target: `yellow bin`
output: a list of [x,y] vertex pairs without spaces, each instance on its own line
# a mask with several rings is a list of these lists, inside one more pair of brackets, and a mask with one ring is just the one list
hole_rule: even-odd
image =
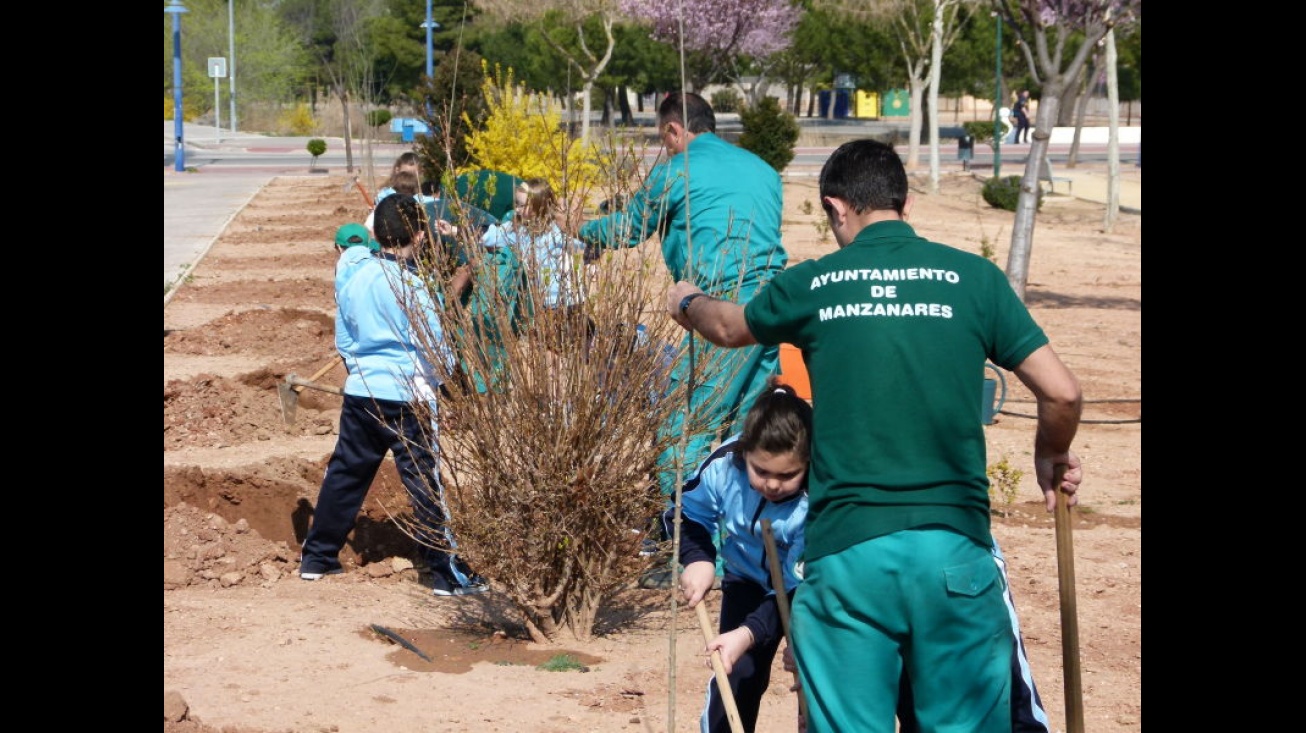
[[779,346],[780,381],[793,387],[803,399],[811,401],[812,396],[809,378],[802,356],[801,350],[796,346],[784,342]]

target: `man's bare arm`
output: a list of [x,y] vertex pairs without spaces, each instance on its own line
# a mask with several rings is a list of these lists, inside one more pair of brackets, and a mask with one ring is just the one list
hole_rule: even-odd
[[[710,342],[718,346],[732,348],[747,346],[757,343],[745,320],[743,307],[735,303],[715,299],[703,293],[701,289],[689,282],[681,281],[671,286],[667,292],[667,306],[669,315],[686,330],[696,331]],[[681,304],[684,299],[693,294],[702,294],[702,297],[694,297],[682,312]]]
[[[1055,510],[1057,490],[1068,495],[1070,507],[1078,503],[1077,490],[1083,478],[1081,461],[1070,449],[1079,425],[1082,409],[1082,392],[1078,381],[1049,345],[1044,345],[1031,354],[1015,368],[1014,372],[1024,385],[1030,389],[1037,401],[1038,420],[1034,445],[1034,456],[1037,482],[1044,493],[1048,511]],[[1066,464],[1068,468],[1060,486],[1052,486],[1053,471],[1056,464]]]

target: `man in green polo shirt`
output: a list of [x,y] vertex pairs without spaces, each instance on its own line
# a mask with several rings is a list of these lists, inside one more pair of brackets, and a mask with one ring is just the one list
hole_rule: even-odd
[[[1035,476],[1051,512],[1061,491],[1074,506],[1083,474],[1079,458],[1070,450],[1082,409],[1081,389],[998,267],[981,256],[920,238],[905,220],[911,204],[903,162],[889,144],[860,139],[838,147],[821,170],[819,195],[840,249],[777,274],[745,307],[703,295],[693,283],[677,282],[667,293],[667,310],[681,324],[724,348],[790,342],[802,349],[810,377],[814,406],[805,571],[791,610],[795,657],[808,702],[809,732],[893,733],[900,675],[910,679],[920,729],[1010,733],[1012,624],[1003,597],[1003,575],[993,562],[981,397],[985,360],[1013,371],[1039,400],[1033,449]],[[1067,467],[1061,483],[1053,485],[1056,466]]]
[[[707,101],[695,93],[670,93],[658,107],[658,130],[670,158],[655,167],[621,210],[583,224],[578,237],[595,248],[634,247],[659,234],[663,259],[674,280],[689,280],[716,297],[746,304],[762,285],[785,267],[789,259],[781,243],[782,187],[779,174],[757,155],[717,137],[715,114]],[[714,441],[737,432],[744,413],[764,388],[767,377],[778,370],[778,345],[736,350],[720,349],[686,335],[681,350],[695,346],[694,360],[680,359],[670,378],[676,385],[694,380],[689,410],[699,430],[690,435],[683,455],[673,447],[660,456],[658,481],[663,495],[673,495],[679,466],[687,474],[707,456]],[[677,410],[662,428],[664,435],[679,435],[685,411]]]

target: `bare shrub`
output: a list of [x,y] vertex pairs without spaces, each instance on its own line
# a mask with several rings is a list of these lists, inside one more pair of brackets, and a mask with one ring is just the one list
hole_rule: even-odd
[[[664,312],[663,298],[670,281],[656,238],[640,247],[594,253],[573,263],[585,291],[579,317],[565,317],[546,308],[533,259],[524,256],[508,264],[503,252],[488,253],[475,227],[461,226],[455,247],[473,271],[475,286],[471,298],[442,297],[441,316],[444,335],[458,357],[459,369],[448,375],[439,400],[439,448],[444,476],[442,496],[460,556],[510,599],[532,641],[552,642],[564,631],[579,640],[592,637],[604,606],[665,556],[640,557],[640,546],[670,498],[661,494],[655,475],[659,455],[683,447],[686,435],[703,431],[702,419],[688,414],[678,432],[665,429],[673,413],[685,411],[687,385],[666,378],[686,355],[679,346],[684,333]],[[597,176],[572,176],[566,149],[561,149],[560,224],[572,237],[595,200],[618,206],[644,178],[642,159],[631,140],[603,140]],[[445,290],[456,255],[431,246],[419,259],[420,273],[436,293]],[[711,374],[724,368],[708,361],[701,342],[695,352],[694,374]],[[438,364],[441,345],[427,333],[422,338],[424,357]],[[464,208],[451,187],[445,188],[455,219]],[[583,181],[597,181],[594,191],[585,189]]]
[[472,379],[451,380],[439,407],[445,418],[438,441],[446,471],[445,497],[461,555],[512,599],[534,641],[551,641],[566,627],[576,639],[590,638],[601,607],[647,568],[650,561],[637,552],[651,521],[666,505],[652,477],[657,457],[679,437],[657,433],[670,411],[683,408],[683,394],[667,388],[666,375],[677,355],[659,346],[679,339],[678,326],[647,307],[665,290],[666,277],[656,260],[628,258],[591,271],[583,313],[595,323],[591,340],[584,320],[562,317],[544,308],[537,287],[520,288],[516,300],[496,294],[487,300],[491,307],[479,315],[452,302],[443,312],[444,325],[466,370],[488,375],[483,392]]
[[[670,281],[655,241],[638,248],[608,252],[588,263],[577,255],[572,267],[585,295],[579,313],[567,317],[547,307],[534,259],[524,256],[505,267],[502,252],[492,254],[482,247],[476,227],[461,227],[456,245],[474,274],[474,293],[462,299],[446,293],[440,308],[443,335],[458,356],[459,368],[449,375],[438,399],[439,444],[443,473],[443,500],[460,556],[509,598],[533,641],[550,643],[565,631],[578,640],[592,637],[604,606],[659,560],[639,555],[640,546],[666,503],[653,475],[659,454],[677,445],[682,435],[659,433],[673,411],[685,409],[685,391],[667,382],[684,332],[662,312],[662,299]],[[443,292],[451,269],[451,254],[430,247],[419,257],[417,269],[434,291]],[[611,152],[604,160],[622,161],[602,178],[609,197],[629,191],[631,177],[640,175],[633,152]],[[564,188],[565,212],[578,212],[589,198],[584,191]],[[439,365],[441,344],[429,334],[421,334],[423,357]],[[571,235],[579,222],[566,216]]]

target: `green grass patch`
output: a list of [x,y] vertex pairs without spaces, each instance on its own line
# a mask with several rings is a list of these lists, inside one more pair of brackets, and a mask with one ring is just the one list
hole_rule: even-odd
[[537,666],[536,669],[544,671],[556,672],[563,671],[576,671],[583,670],[584,666],[576,658],[571,655],[562,654],[554,656],[547,661]]

